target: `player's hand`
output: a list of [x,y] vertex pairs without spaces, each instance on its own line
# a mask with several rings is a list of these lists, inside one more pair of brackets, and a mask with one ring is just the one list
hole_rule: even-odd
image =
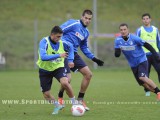
[[71,63],[68,63],[69,68],[73,68],[74,67],[74,63],[73,62],[69,62]]
[[60,57],[64,58],[68,57],[68,52],[67,52],[60,54]]
[[103,66],[104,62],[103,61],[99,59],[94,57],[92,60],[93,61],[97,63],[99,67],[100,66]]

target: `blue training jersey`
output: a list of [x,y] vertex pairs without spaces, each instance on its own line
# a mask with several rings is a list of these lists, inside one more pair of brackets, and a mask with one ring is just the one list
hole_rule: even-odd
[[127,41],[126,41],[121,37],[123,36],[120,36],[115,39],[115,44],[114,42],[115,46],[113,47],[118,48],[120,48],[122,52],[128,61],[128,62],[130,66],[131,67],[135,67],[139,65],[141,63],[145,61],[147,61],[147,59],[144,51],[143,50],[142,46],[144,45],[145,41],[143,40],[139,37],[135,35],[131,34],[129,34],[128,37],[129,37]]
[[78,47],[80,47],[81,51],[90,59],[92,59],[94,56],[88,47],[88,41],[87,41],[89,36],[89,32],[87,28],[84,26],[83,25],[80,20],[77,20],[71,19],[67,21],[60,26],[63,31],[63,33],[62,40],[65,41],[69,42],[73,45],[74,49],[74,52],[78,52]]
[[[40,41],[39,46],[39,50],[40,56],[43,62],[44,61],[50,61],[55,59],[60,58],[60,54],[55,54],[49,55],[47,54],[48,44],[46,39],[44,38]],[[68,52],[68,62],[73,62],[74,57],[73,46],[69,43],[63,41],[64,50]],[[50,43],[52,47],[56,52],[59,48],[59,42],[55,44],[50,40],[50,36],[49,38]]]
[[[157,47],[159,50],[160,52],[160,37],[159,33],[158,28],[157,28],[154,26],[147,27],[143,26],[145,30],[146,31],[150,33],[153,31],[153,27],[155,27],[157,32],[156,41],[157,39]],[[141,33],[141,27],[136,30],[136,35],[140,37]],[[151,55],[151,52],[150,52],[148,53],[147,54],[147,55]]]

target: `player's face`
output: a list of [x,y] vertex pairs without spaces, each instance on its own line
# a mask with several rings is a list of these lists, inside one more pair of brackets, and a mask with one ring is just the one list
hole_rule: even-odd
[[120,28],[120,32],[123,37],[128,36],[129,32],[129,28],[128,30],[127,26],[120,26],[119,30]]
[[146,26],[150,26],[151,18],[148,17],[150,16],[144,16],[142,19],[143,24]]
[[59,33],[55,34],[52,33],[51,36],[51,40],[54,42],[58,42],[60,39],[62,35],[62,34]]
[[92,17],[92,15],[85,14],[85,15],[81,17],[81,19],[84,25],[87,26],[90,24]]

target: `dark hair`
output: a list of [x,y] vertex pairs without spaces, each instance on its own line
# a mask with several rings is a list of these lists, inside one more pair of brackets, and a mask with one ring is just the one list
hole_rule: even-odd
[[51,33],[55,34],[59,33],[62,34],[63,33],[62,29],[58,26],[54,26],[51,31]]
[[152,16],[148,13],[145,13],[142,15],[142,20],[143,18],[143,17],[148,16],[150,19],[151,17]]
[[87,9],[83,11],[82,16],[86,15],[84,14],[92,15],[93,14],[91,10]]
[[119,29],[121,26],[126,26],[128,29],[128,25],[125,23],[123,23],[119,25]]

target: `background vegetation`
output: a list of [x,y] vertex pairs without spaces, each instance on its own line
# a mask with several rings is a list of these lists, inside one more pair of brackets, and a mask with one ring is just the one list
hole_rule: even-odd
[[[49,35],[52,26],[61,24],[68,19],[72,18],[77,19],[81,18],[81,14],[84,9],[92,9],[93,5],[92,0],[40,0],[0,0],[0,9],[1,13],[0,18],[0,52],[5,56],[6,60],[6,66],[1,66],[0,64],[0,69],[34,69],[34,41],[36,37],[38,40],[36,43],[37,46],[39,41],[43,37]],[[129,24],[131,33],[135,31],[141,24],[141,15],[146,12],[148,12],[152,15],[153,21],[152,23],[158,27],[160,26],[159,19],[160,19],[159,12],[160,5],[158,0],[154,0],[150,1],[142,0],[137,1],[135,0],[97,0],[97,27],[98,25],[97,32],[100,33],[112,33],[114,34],[118,32],[118,27],[120,23],[125,22]],[[122,57],[118,60],[113,57],[113,42],[114,38],[96,38],[98,45],[98,57],[103,59],[105,62],[105,67],[109,68],[116,67],[123,67],[127,66],[126,62]],[[83,56],[88,65],[92,68],[92,61]],[[93,50],[93,43],[94,39],[90,36],[90,41],[92,52]],[[90,25],[89,29],[92,36],[93,26],[94,23]],[[37,28],[37,34],[35,28]]]

